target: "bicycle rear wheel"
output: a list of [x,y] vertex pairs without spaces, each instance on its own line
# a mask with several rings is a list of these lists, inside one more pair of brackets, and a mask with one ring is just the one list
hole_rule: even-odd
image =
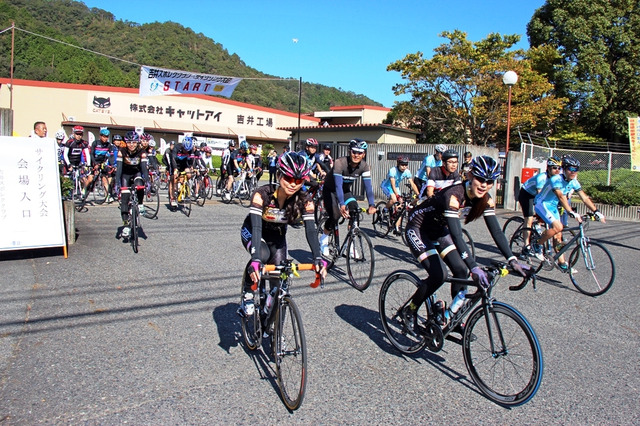
[[98,173],[98,175],[94,177],[95,181],[93,185],[92,195],[93,197],[93,203],[99,205],[104,203],[108,194],[103,184],[102,179],[102,175]]
[[[379,295],[379,312],[385,333],[391,344],[404,354],[414,354],[424,349],[427,344],[426,338],[422,335],[414,336],[408,331],[401,314],[404,307],[409,304],[412,297],[421,281],[416,275],[408,271],[394,271],[385,280],[381,287]],[[421,306],[418,312],[418,323],[424,322],[427,317],[426,303]]]
[[386,208],[386,202],[381,201],[376,204],[376,212],[373,214],[372,223],[373,228],[377,236],[381,237],[385,237],[389,233],[391,228],[390,223],[389,212],[385,212],[382,210]]
[[307,361],[306,344],[300,312],[290,296],[284,296],[276,314],[274,330],[274,354],[277,378],[283,401],[288,409],[295,410],[302,404],[306,389],[306,373]]
[[347,271],[351,285],[358,290],[363,291],[368,288],[373,277],[375,266],[375,262],[373,246],[369,237],[360,228],[356,228],[348,235],[347,250]]
[[[137,204],[134,204],[134,207],[132,207],[130,222],[131,231],[130,236],[130,242],[132,246],[134,253],[138,253],[138,209]],[[134,194],[131,194],[132,198],[136,196],[135,192]]]
[[508,241],[512,238],[516,231],[517,231],[523,227],[524,221],[523,217],[519,216],[513,216],[506,221],[502,228],[502,230],[506,237]]
[[[531,228],[522,228],[515,232],[510,241],[510,248],[515,256],[524,261],[537,273],[544,267],[547,271],[553,269],[554,265],[545,257],[542,261],[533,253],[532,249],[526,249],[527,245],[526,240],[528,234],[531,242],[537,241],[540,237],[536,230]],[[529,247],[533,246],[532,242]]]
[[569,258],[569,272],[572,283],[580,292],[590,296],[595,296],[602,295],[610,289],[615,279],[615,263],[608,249],[600,243],[588,240],[581,245],[578,239],[578,244],[572,252]]
[[[506,304],[494,301],[491,306],[480,306],[473,311],[466,322],[463,344],[464,361],[473,380],[481,391],[491,400],[503,406],[517,406],[528,402],[536,393],[541,383],[543,371],[542,351],[535,332],[524,316],[512,307]],[[489,317],[485,316],[485,307],[488,311]]]
[[154,219],[157,215],[159,210],[160,202],[159,188],[155,182],[152,182],[145,190],[144,204],[145,208],[145,212],[144,216],[149,219]]

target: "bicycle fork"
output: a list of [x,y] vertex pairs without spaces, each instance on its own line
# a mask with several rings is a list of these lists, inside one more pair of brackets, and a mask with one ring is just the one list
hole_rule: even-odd
[[585,266],[587,270],[595,270],[596,267],[592,256],[588,237],[581,237],[580,240],[580,249],[583,255]]
[[[504,356],[508,355],[508,350],[505,343],[503,334],[497,316],[494,312],[490,312],[491,301],[487,303],[483,303],[483,307],[484,315],[490,342],[492,357],[495,359]],[[497,351],[496,348],[496,343],[494,338],[494,334],[493,327],[496,331],[495,334],[499,337],[501,350]],[[493,318],[494,325],[491,324]]]

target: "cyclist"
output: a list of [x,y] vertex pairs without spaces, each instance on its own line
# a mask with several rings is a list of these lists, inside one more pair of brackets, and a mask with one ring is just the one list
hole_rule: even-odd
[[428,179],[429,174],[432,168],[442,166],[442,155],[447,149],[446,145],[440,144],[436,144],[434,154],[426,156],[425,157],[414,179],[414,182],[421,192]]
[[[417,195],[419,194],[418,189],[413,181],[411,171],[408,169],[409,161],[408,157],[404,156],[399,156],[397,159],[397,165],[390,168],[385,179],[382,182],[380,186],[383,192],[388,198],[386,206],[387,210],[391,209],[394,204],[401,202],[401,195],[400,182],[405,179],[409,179],[412,191]],[[399,227],[401,218],[399,216],[398,221],[395,225],[394,234],[399,235]]]
[[121,215],[123,222],[122,236],[127,239],[131,232],[128,219],[128,209],[131,193],[130,188],[132,185],[142,187],[141,189],[136,189],[136,195],[138,200],[140,214],[145,215],[144,196],[144,187],[145,183],[148,179],[148,163],[147,154],[143,148],[139,145],[139,135],[134,131],[130,131],[125,134],[125,139],[126,147],[119,150],[117,160],[116,182],[120,185],[121,191]]
[[371,172],[369,166],[364,159],[367,148],[367,142],[359,138],[349,141],[350,155],[335,160],[334,167],[327,176],[323,188],[323,200],[328,216],[320,240],[320,245],[324,254],[328,256],[328,242],[329,236],[340,217],[349,218],[351,210],[355,213],[358,208],[357,201],[351,191],[352,184],[358,179],[362,179],[364,186],[369,207],[367,213],[372,215],[376,211],[371,179]]
[[229,155],[227,159],[226,159],[228,179],[227,180],[226,192],[223,196],[227,199],[231,199],[231,192],[233,187],[234,177],[239,175],[242,171],[243,159],[243,154],[241,151],[246,143],[243,141],[240,145],[240,149],[235,151],[235,142],[230,140],[229,145]]
[[434,195],[434,193],[454,184],[462,182],[462,178],[458,172],[458,152],[450,149],[444,152],[441,157],[442,165],[439,167],[432,168],[429,174],[427,183],[423,188],[423,192],[420,196],[426,195],[426,197],[430,197]]
[[247,156],[246,163],[246,167],[250,174],[255,174],[257,181],[259,181],[263,173],[262,162],[261,156],[257,152],[258,147],[253,143],[250,147],[250,151]]
[[[512,254],[505,236],[502,232],[495,214],[495,202],[489,195],[489,191],[495,181],[500,175],[500,165],[489,156],[478,156],[473,161],[470,175],[465,183],[457,183],[447,187],[421,202],[411,213],[405,233],[408,244],[412,253],[429,275],[423,280],[402,313],[408,331],[413,334],[417,334],[416,312],[423,302],[440,288],[447,275],[444,263],[449,267],[454,277],[463,279],[468,277],[469,271],[476,282],[486,288],[490,283],[485,271],[478,266],[463,239],[460,221],[460,212],[466,205],[471,207],[464,223],[468,223],[483,216],[488,229],[499,250],[518,273],[524,275],[523,268]],[[466,291],[465,286],[451,284],[452,299],[461,291]],[[463,332],[460,328],[455,332]]]
[[238,311],[239,315],[251,315],[254,310],[252,285],[260,281],[263,264],[280,264],[287,256],[286,234],[288,225],[302,217],[304,223],[306,237],[313,256],[316,271],[326,276],[326,262],[321,258],[314,218],[314,205],[310,196],[301,190],[305,178],[310,171],[309,165],[304,157],[294,153],[285,153],[278,160],[277,185],[268,184],[260,187],[253,193],[249,213],[245,219],[241,229],[241,240],[243,245],[251,255],[244,274],[244,295],[242,305]]
[[[111,197],[109,189],[112,183],[115,167],[114,151],[115,149],[114,145],[109,141],[110,131],[105,128],[101,128],[99,135],[99,139],[94,141],[90,148],[91,162],[95,175],[97,175],[100,169],[103,168],[102,180],[107,196],[105,200],[108,204],[114,201]],[[94,176],[93,173],[88,176],[87,186],[93,182]]]
[[471,152],[468,151],[464,153],[464,161],[461,166],[461,176],[463,180],[464,181],[471,170],[472,159],[473,157]]
[[320,162],[325,165],[324,169],[327,173],[333,168],[334,162],[334,161],[331,155],[331,145],[329,144],[324,144],[323,147],[323,151],[319,156]]
[[[547,159],[547,167],[546,172],[537,174],[528,179],[521,187],[518,197],[518,201],[521,207],[524,219],[524,228],[531,228],[534,218],[534,200],[537,194],[540,193],[546,182],[552,177],[560,173],[561,161],[558,157],[552,156]],[[521,255],[526,256],[533,254],[530,245],[530,232],[526,232],[525,239],[525,246]]]
[[154,170],[157,172],[159,169],[159,163],[156,157],[156,143],[153,136],[148,133],[143,133],[140,137],[140,142],[141,146],[147,154],[148,160],[148,164],[149,168]]
[[305,186],[307,186],[314,189],[318,187],[318,180],[324,178],[326,174],[322,160],[317,152],[319,144],[315,138],[308,138],[304,143],[305,146],[304,150],[298,152],[299,155],[304,156],[309,164],[310,170]]
[[[580,166],[580,161],[569,155],[565,155],[562,160],[562,173],[555,175],[548,179],[541,191],[534,199],[534,207],[535,213],[543,219],[549,226],[542,234],[538,244],[534,244],[535,255],[543,261],[542,248],[546,242],[557,234],[562,232],[563,227],[558,210],[558,202],[564,208],[568,215],[574,218],[579,222],[583,222],[581,216],[572,209],[567,199],[566,195],[573,191],[578,195],[583,202],[596,216],[599,221],[606,222],[604,215],[598,210],[589,197],[582,189],[577,177]],[[564,255],[558,259],[558,267],[564,271],[568,271],[568,266],[564,259]]]
[[[194,139],[190,136],[184,136],[182,142],[177,144],[171,151],[171,161],[173,174],[172,177],[173,189],[177,184],[178,177],[181,172],[186,172],[186,178],[189,179],[191,174],[191,168],[193,167],[194,155]],[[175,199],[172,198],[170,202],[172,207],[177,207],[177,203]],[[184,179],[181,176],[180,179]]]
[[[64,159],[67,170],[71,170],[71,166],[80,167],[85,166],[90,167],[91,163],[91,158],[89,150],[89,144],[83,138],[83,134],[84,130],[83,126],[77,125],[73,127],[73,136],[67,141],[64,153]],[[82,198],[86,199],[86,195],[87,180],[83,178],[82,187],[83,187],[82,194]]]
[[66,175],[65,161],[64,159],[65,143],[66,133],[62,130],[58,130],[55,135],[57,150],[57,157],[59,166],[60,174],[62,175]]

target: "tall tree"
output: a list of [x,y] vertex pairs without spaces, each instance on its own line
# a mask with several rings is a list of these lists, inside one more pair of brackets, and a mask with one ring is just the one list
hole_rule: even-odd
[[546,64],[550,80],[555,86],[558,95],[568,98],[569,102],[564,116],[566,120],[579,126],[586,131],[611,141],[626,139],[628,116],[637,116],[640,103],[640,2],[636,0],[547,0],[545,4],[535,12],[527,27],[527,32],[531,46],[550,47],[557,52],[555,58]]
[[422,52],[410,54],[388,66],[387,70],[400,72],[404,82],[393,87],[396,95],[411,94],[411,100],[397,105],[391,115],[397,120],[422,131],[422,141],[430,143],[461,143],[485,145],[506,140],[507,110],[507,90],[502,81],[503,74],[508,70],[516,71],[520,78],[513,90],[512,107],[512,129],[523,128],[527,130],[546,129],[559,113],[564,102],[551,94],[552,88],[543,75],[533,70],[531,60],[525,57],[522,50],[510,50],[521,38],[517,35],[490,34],[484,39],[475,43],[468,40],[466,33],[458,30],[440,34],[449,41],[437,47],[432,59],[424,59]]

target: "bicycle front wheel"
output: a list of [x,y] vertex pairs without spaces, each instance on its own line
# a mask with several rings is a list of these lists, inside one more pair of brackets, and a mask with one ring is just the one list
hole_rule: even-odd
[[578,239],[578,244],[572,252],[569,258],[569,272],[572,283],[580,292],[590,296],[595,296],[602,295],[610,289],[615,279],[615,263],[608,249],[600,243],[592,241],[585,241],[582,245]]
[[361,229],[355,228],[348,238],[347,247],[347,271],[351,285],[359,291],[363,291],[368,288],[373,277],[375,266],[375,261],[373,247],[371,240]]
[[288,409],[295,410],[302,404],[306,388],[306,367],[307,362],[306,343],[300,313],[296,305],[290,296],[284,296],[276,314],[274,332],[274,354],[277,379],[283,401]]
[[[402,316],[402,311],[404,307],[410,303],[412,297],[421,281],[416,275],[408,271],[395,271],[387,277],[381,287],[379,297],[379,312],[385,333],[391,344],[404,354],[414,354],[424,349],[427,343],[426,337],[418,333],[418,336],[413,336],[407,329]],[[423,304],[417,314],[419,323],[423,322],[427,316],[426,304]]]
[[[134,253],[138,253],[138,209],[135,203],[133,209],[132,207],[130,222],[131,231],[130,236],[130,240]],[[131,194],[132,198],[136,196],[135,192],[134,194]]]
[[491,306],[482,305],[472,312],[466,323],[463,344],[464,361],[473,380],[481,391],[491,400],[503,406],[517,406],[528,402],[536,393],[542,380],[543,368],[542,350],[535,332],[524,316],[512,307],[501,302],[493,302]]

